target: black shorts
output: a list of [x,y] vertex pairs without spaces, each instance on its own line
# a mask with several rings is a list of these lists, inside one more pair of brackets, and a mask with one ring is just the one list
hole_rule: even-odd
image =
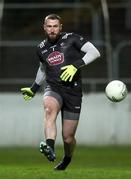
[[73,87],[73,88],[62,86],[57,86],[53,84],[47,84],[45,89],[44,96],[51,96],[55,98],[56,98],[59,103],[61,107],[62,119],[79,120],[80,112],[81,111],[82,95],[81,88],[79,88]]

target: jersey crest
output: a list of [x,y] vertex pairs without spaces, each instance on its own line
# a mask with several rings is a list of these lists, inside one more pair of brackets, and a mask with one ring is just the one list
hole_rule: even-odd
[[60,64],[64,62],[64,54],[59,52],[60,51],[54,51],[50,54],[49,55],[47,58],[47,62],[52,66]]
[[45,45],[45,41],[46,40],[42,41],[39,45],[40,48],[43,48]]

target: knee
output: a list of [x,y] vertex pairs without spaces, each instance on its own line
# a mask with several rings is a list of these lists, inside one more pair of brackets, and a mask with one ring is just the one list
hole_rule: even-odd
[[47,102],[44,102],[43,107],[44,105],[44,111],[46,115],[51,115],[55,109],[52,105],[53,104],[49,103],[49,101],[45,101]]
[[46,107],[45,105],[44,110],[46,114],[47,116],[48,114],[48,116],[52,114],[53,111],[51,107],[47,106]]
[[44,110],[46,115],[51,116],[51,115],[55,115],[59,112],[59,108],[58,104],[54,101],[54,98],[52,101],[52,98],[46,98],[44,101],[43,106],[44,104]]
[[69,144],[75,141],[75,138],[73,134],[66,134],[68,135],[63,135],[63,141],[68,144]]

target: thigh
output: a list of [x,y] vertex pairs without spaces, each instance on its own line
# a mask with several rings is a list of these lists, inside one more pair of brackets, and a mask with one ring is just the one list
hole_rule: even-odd
[[59,111],[61,108],[63,101],[62,103],[62,98],[59,93],[58,93],[54,91],[53,91],[51,87],[49,89],[49,87],[45,89],[44,98],[44,107],[46,108],[47,107],[51,108],[51,109],[56,111],[57,109]]
[[47,111],[48,109],[48,112],[53,112],[53,111],[57,113],[58,113],[60,109],[60,105],[56,98],[55,98],[51,96],[44,96],[44,107]]
[[67,120],[67,119],[63,121],[62,126],[62,133],[64,137],[69,136],[74,136],[78,125],[78,121],[74,120]]

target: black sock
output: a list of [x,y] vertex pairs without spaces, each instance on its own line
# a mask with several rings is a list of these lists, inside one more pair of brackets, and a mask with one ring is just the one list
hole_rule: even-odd
[[47,139],[46,142],[47,146],[48,144],[54,151],[54,148],[55,140],[51,139]]
[[63,161],[68,164],[71,162],[72,157],[66,156],[64,156]]

